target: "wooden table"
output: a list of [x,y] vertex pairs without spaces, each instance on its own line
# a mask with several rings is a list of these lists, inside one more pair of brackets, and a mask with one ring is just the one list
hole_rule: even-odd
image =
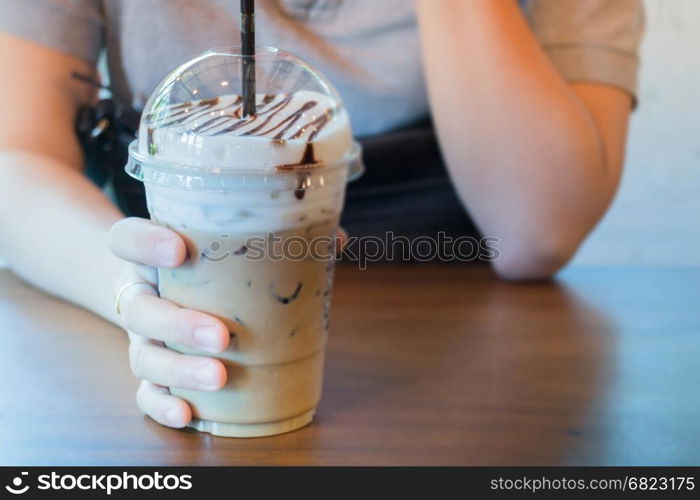
[[299,431],[271,438],[229,439],[163,428],[137,412],[134,395],[137,383],[128,370],[126,335],[93,315],[34,290],[7,272],[0,272],[0,464],[229,465],[244,464],[700,464],[700,269],[577,269],[566,271],[556,283],[518,285],[499,282],[483,266],[377,267],[363,272],[345,267],[338,271],[324,398],[315,423]]

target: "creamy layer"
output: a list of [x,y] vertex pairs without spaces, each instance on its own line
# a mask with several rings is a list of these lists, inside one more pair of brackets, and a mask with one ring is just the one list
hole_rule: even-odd
[[156,111],[145,117],[141,124],[139,146],[140,152],[155,159],[187,165],[228,169],[273,171],[287,169],[300,165],[320,165],[340,161],[352,148],[352,135],[347,112],[328,96],[314,91],[300,91],[293,94],[270,94],[257,96],[256,115],[242,117],[242,98],[237,95],[226,95],[222,97],[155,107]]
[[347,169],[339,168],[326,170],[322,168],[314,171],[271,175],[267,188],[246,190],[244,185],[237,189],[222,191],[209,191],[178,189],[147,183],[146,188],[149,212],[154,219],[175,229],[185,231],[191,229],[233,235],[260,234],[311,226],[336,219],[341,213],[347,179]]

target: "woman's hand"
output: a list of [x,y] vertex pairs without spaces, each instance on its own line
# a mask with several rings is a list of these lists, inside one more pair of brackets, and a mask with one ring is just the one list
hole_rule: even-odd
[[126,218],[113,225],[109,234],[109,245],[112,252],[126,262],[115,292],[122,290],[117,304],[123,327],[127,330],[130,341],[129,355],[132,372],[142,381],[137,393],[137,402],[140,410],[162,424],[171,427],[185,427],[192,418],[192,411],[186,402],[170,394],[169,387],[209,391],[221,389],[226,383],[227,373],[222,363],[212,358],[180,354],[163,346],[166,341],[189,346],[206,352],[217,353],[223,351],[229,343],[229,331],[222,321],[203,313],[182,308],[158,296],[156,267],[175,268],[186,260],[186,247],[184,241],[174,232],[143,219]]

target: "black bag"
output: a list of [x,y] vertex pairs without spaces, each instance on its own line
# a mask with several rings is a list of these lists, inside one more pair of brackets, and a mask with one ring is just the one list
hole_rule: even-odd
[[100,187],[111,186],[118,206],[126,216],[149,217],[146,207],[145,191],[142,183],[129,176],[124,170],[128,157],[128,146],[135,139],[139,124],[140,114],[132,109],[117,106],[112,99],[100,100],[96,107],[84,107],[79,111],[76,128],[85,156],[86,175]]

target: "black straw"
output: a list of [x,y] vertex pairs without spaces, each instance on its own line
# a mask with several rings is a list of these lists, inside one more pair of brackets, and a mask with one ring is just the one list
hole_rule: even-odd
[[242,83],[243,117],[255,115],[256,111],[255,64],[255,33],[254,10],[254,0],[240,0],[241,12],[241,41],[243,61],[242,72]]

